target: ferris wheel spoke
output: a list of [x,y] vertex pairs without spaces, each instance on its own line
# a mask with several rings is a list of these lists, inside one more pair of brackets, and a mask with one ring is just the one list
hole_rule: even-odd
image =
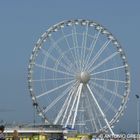
[[[80,67],[83,68],[83,61],[82,56],[83,58],[83,53],[84,49],[83,51],[84,47],[83,49],[85,35],[83,31],[82,36],[82,42],[81,49],[82,47],[81,51],[80,62]],[[81,70],[82,70],[82,69],[81,68]]]
[[87,102],[88,104],[87,111],[91,119],[90,119],[92,127],[94,127],[92,128],[96,130],[97,133],[98,129],[96,124],[94,112],[92,110],[92,106],[90,102],[90,100],[88,96],[88,93],[87,95]]
[[[95,107],[93,107],[94,109],[92,110],[95,110],[95,116],[97,120],[96,122],[98,126],[96,127],[98,127],[97,132],[99,132],[103,127],[103,126],[100,119],[102,117],[98,117],[100,116],[97,112],[95,108]],[[89,122],[93,121],[93,118],[86,120],[85,121],[85,122]],[[91,132],[92,132],[92,131],[91,130]]]
[[109,56],[105,59],[92,68],[91,68],[90,72],[91,72],[104,64],[110,60],[114,57],[119,54],[119,52],[115,52]]
[[100,29],[93,39],[91,45],[90,46],[91,50],[89,54],[90,55],[87,55],[86,61],[85,65],[87,66],[89,62],[90,59],[95,47],[98,40],[99,36],[101,32],[101,29]]
[[47,113],[53,106],[54,108],[54,104],[55,105],[67,94],[68,94],[69,91],[71,87],[72,86],[68,87],[67,86],[66,90],[63,91],[61,95],[56,98],[54,98],[56,99],[52,101],[47,107],[44,111],[44,113]]
[[[71,49],[70,45],[68,41],[67,37],[64,32],[62,28],[61,30],[64,37],[64,39],[69,49]],[[78,65],[75,57],[73,53],[70,51],[72,57],[76,66],[78,67]],[[74,68],[75,70],[75,65]]]
[[64,80],[68,80],[73,79],[74,81],[74,78],[70,77],[66,77],[68,78],[54,78],[42,79],[34,79],[31,81],[36,82],[49,81]]
[[87,66],[86,68],[89,70],[100,56],[108,46],[109,44],[112,40],[110,40],[112,39],[108,40],[104,43],[96,54]]
[[95,116],[97,119],[100,129],[102,128],[102,122],[101,124],[100,118],[97,112],[97,108],[96,110],[95,106],[93,106],[93,109],[95,113]]
[[118,83],[124,83],[124,84],[128,83],[128,82],[120,80],[109,79],[97,78],[90,78],[94,80],[105,81]]
[[68,82],[57,87],[48,91],[41,94],[35,97],[38,98],[39,98],[45,95],[49,95],[48,94],[60,89],[74,82],[74,80],[72,80]]
[[86,49],[87,45],[86,47],[88,36],[88,25],[89,27],[88,23],[87,23],[85,31],[83,33],[83,37],[82,44],[83,50],[82,48],[83,52],[81,57],[82,65],[83,63],[82,71],[84,69],[85,61],[85,55]]
[[35,63],[35,66],[45,69],[58,73],[64,74],[67,75],[75,77],[74,76],[74,75],[70,73],[58,70],[54,68],[49,67]]
[[[40,48],[42,53],[47,57],[54,61],[54,62],[58,62],[58,59],[54,58],[55,57],[50,54],[52,53],[49,53],[45,50],[42,48]],[[70,69],[71,68],[67,66],[61,62],[60,64],[59,62],[59,66],[60,66],[66,70],[66,71],[71,72]]]
[[77,34],[75,26],[76,25],[72,26],[73,27],[72,30],[72,37],[74,48],[74,52],[77,66],[78,69],[80,65],[79,64],[79,56],[78,45]]
[[[49,38],[54,46],[56,46],[56,48],[58,51],[58,53],[62,56],[63,52],[61,48],[60,47],[57,42],[56,43],[52,37],[50,38]],[[69,60],[71,59],[68,59],[66,55],[63,55],[63,58],[66,58],[62,60],[64,60],[65,61],[68,66],[70,66],[68,65],[74,63]]]
[[88,84],[87,83],[87,87],[89,91],[89,92],[91,95],[93,99],[93,100],[95,103],[103,118],[107,126],[111,133],[112,134],[114,135],[114,132],[113,132],[109,123],[106,117],[99,104],[98,103],[98,102],[95,97],[93,93]]
[[67,71],[65,72],[68,72],[72,74],[76,73],[75,72],[75,69],[72,68],[73,64],[71,63],[69,63],[69,66],[66,66],[66,65],[61,62],[63,61],[57,60],[57,64],[56,62],[55,67],[61,66],[62,67]]
[[96,86],[101,89],[106,91],[111,94],[121,99],[125,98],[124,97],[116,92],[113,91],[105,87],[94,82],[93,85]]
[[[70,106],[70,104],[75,93],[79,85],[78,84],[77,82],[77,86],[76,84],[72,90],[69,95],[71,96],[67,99],[69,99],[67,103],[66,101],[66,108],[64,112],[63,119],[62,117],[61,125],[65,124],[64,123],[64,121],[67,117],[68,112],[69,114],[68,110]],[[74,99],[75,99],[75,98],[74,97]]]
[[91,73],[92,76],[99,74],[100,74],[113,71],[116,70],[122,69],[126,67],[127,66],[123,65],[121,66],[115,67],[108,69],[102,70],[104,71],[99,71]]
[[52,54],[50,53],[41,47],[40,49],[42,53],[43,54],[47,57],[51,58],[51,60],[56,61],[57,60],[54,56],[50,55]]
[[96,94],[97,92],[97,96],[107,105],[108,105],[109,109],[110,107],[114,113],[117,113],[117,109],[115,108],[113,104],[111,104],[109,100],[104,96],[95,88],[93,87],[95,86],[92,87],[95,92]]

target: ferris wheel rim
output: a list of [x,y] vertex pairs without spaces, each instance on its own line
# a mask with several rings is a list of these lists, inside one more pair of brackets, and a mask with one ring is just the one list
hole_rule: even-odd
[[[126,57],[122,48],[120,44],[114,36],[105,28],[101,25],[93,21],[86,20],[80,19],[76,20],[66,20],[59,23],[51,27],[43,34],[42,35],[37,42],[35,46],[31,56],[30,59],[28,70],[28,81],[30,94],[32,98],[33,103],[35,103],[38,105],[36,106],[37,112],[41,113],[39,114],[47,123],[49,122],[47,117],[44,113],[40,107],[37,98],[36,100],[36,95],[34,93],[32,86],[32,68],[34,67],[35,59],[36,55],[41,48],[43,43],[48,39],[51,34],[51,33],[55,32],[64,26],[71,26],[71,24],[77,24],[77,22],[78,22],[84,25],[84,24],[88,24],[88,26],[92,26],[91,25],[97,28],[98,31],[102,32],[102,34],[104,34],[109,38],[111,39],[111,43],[115,43],[114,44],[118,50],[119,53],[121,53],[123,62],[125,64],[122,67],[124,66],[124,68],[126,72],[126,76],[128,81],[127,86],[127,92],[124,96],[124,101],[120,107],[120,109],[113,118],[109,122],[111,126],[116,122],[121,115],[126,105],[128,98],[128,96],[130,92],[130,77],[129,70],[127,62]],[[79,80],[83,81],[85,80],[80,77],[81,79]],[[107,129],[106,125],[103,129]],[[86,75],[86,74],[88,75],[87,73],[83,73]],[[88,78],[87,82],[89,80]],[[111,80],[110,78],[109,80]],[[104,32],[106,33],[103,33]],[[60,59],[61,61],[61,58]]]

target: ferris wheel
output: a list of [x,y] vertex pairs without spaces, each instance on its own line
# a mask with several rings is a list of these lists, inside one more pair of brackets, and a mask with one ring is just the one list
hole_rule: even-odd
[[127,102],[130,89],[130,74],[125,54],[120,44],[114,36],[104,27],[96,22],[88,20],[79,19],[75,20],[71,20],[63,21],[49,28],[39,39],[35,45],[31,55],[28,70],[28,81],[30,94],[34,105],[36,105],[37,113],[47,124],[57,124],[74,129],[82,133],[97,133],[101,131],[109,130],[113,134],[114,134],[112,130],[114,124],[119,121],[120,116],[122,116]]

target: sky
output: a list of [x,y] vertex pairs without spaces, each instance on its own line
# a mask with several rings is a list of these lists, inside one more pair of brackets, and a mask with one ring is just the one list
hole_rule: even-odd
[[121,1],[121,0],[114,1],[110,0],[106,1],[98,0],[38,0],[22,0],[1,0],[0,3],[0,120],[12,121],[21,122],[33,122],[33,111],[31,99],[29,93],[27,82],[27,69],[30,55],[32,51],[34,45],[43,32],[44,32],[51,26],[61,21],[68,19],[76,19],[78,18],[94,20],[108,28],[119,41],[121,44],[126,54],[130,68],[131,74],[131,91],[125,112],[124,116],[120,118],[120,122],[115,126],[114,131],[116,132],[125,131],[131,133],[136,132],[137,125],[136,116],[136,101],[135,94],[140,94],[140,78],[139,74],[140,70],[140,64],[139,57],[140,49],[139,45],[140,37],[139,39],[140,27],[140,1],[138,0],[129,1],[125,0]]

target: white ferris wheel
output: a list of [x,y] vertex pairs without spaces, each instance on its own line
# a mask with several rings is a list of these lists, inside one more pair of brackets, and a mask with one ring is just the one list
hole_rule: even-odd
[[46,123],[53,124],[57,124],[77,130],[82,133],[97,133],[101,131],[109,130],[113,134],[112,128],[114,123],[118,122],[120,117],[124,111],[130,90],[130,74],[125,54],[120,44],[114,36],[104,27],[96,22],[88,20],[78,19],[76,20],[71,20],[63,21],[49,28],[39,39],[35,45],[31,55],[28,70],[28,80],[30,93],[33,103],[36,105],[37,113]]

